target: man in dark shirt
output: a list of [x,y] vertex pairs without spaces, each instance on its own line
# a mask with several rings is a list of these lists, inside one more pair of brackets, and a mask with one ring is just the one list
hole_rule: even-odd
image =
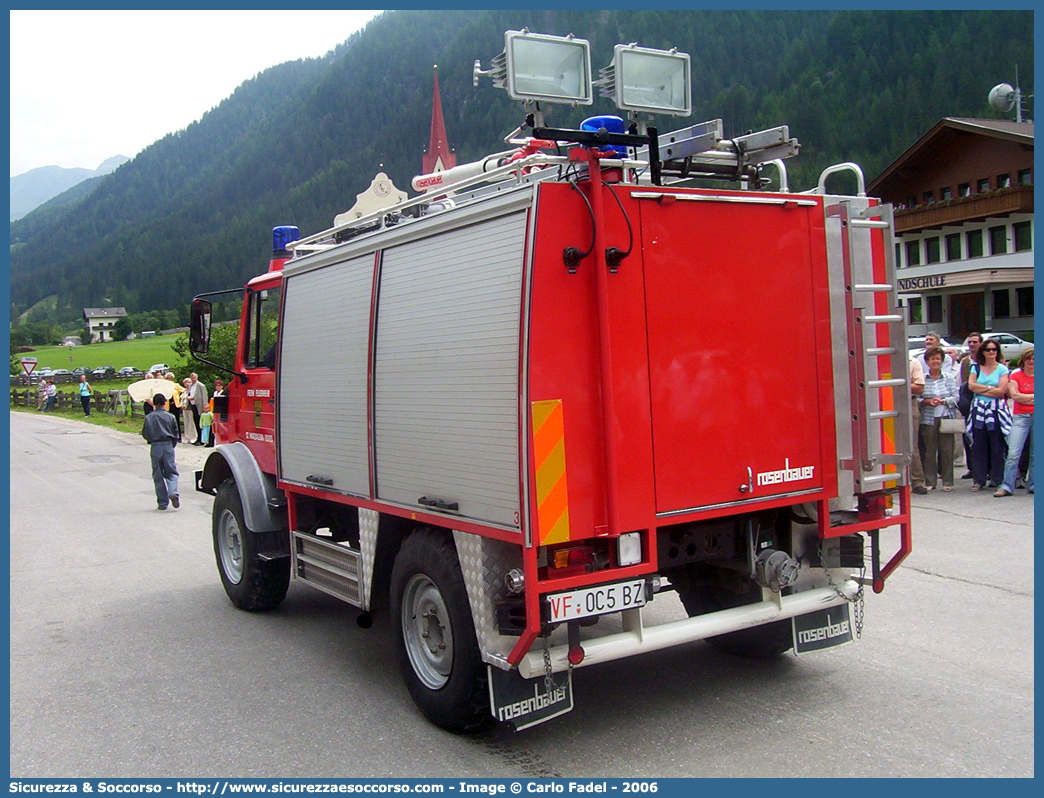
[[180,503],[178,492],[178,472],[175,461],[175,447],[179,439],[179,433],[175,417],[166,410],[166,396],[157,392],[152,401],[155,410],[147,416],[142,429],[142,437],[150,443],[152,471],[159,510],[167,510],[168,502],[178,509]]

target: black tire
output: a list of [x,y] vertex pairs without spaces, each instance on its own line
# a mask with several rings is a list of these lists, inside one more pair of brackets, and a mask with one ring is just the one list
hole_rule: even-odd
[[[677,590],[689,617],[760,602],[762,598],[762,587],[741,573],[707,567],[691,566],[671,575],[671,581]],[[769,659],[778,657],[793,647],[792,624],[791,620],[781,620],[708,638],[705,641],[722,652],[753,659]]]
[[391,611],[394,643],[405,683],[415,703],[431,722],[453,732],[475,732],[492,725],[486,668],[481,659],[466,591],[455,547],[450,536],[431,529],[419,529],[407,537],[396,556],[390,582]]
[[278,606],[286,596],[290,579],[290,558],[269,561],[258,558],[258,538],[246,527],[240,495],[234,481],[229,478],[219,486],[213,509],[213,537],[216,562],[223,586],[232,603],[240,609],[251,611],[269,610]]

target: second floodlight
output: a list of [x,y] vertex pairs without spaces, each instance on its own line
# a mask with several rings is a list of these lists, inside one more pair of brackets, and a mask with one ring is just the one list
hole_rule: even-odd
[[639,47],[632,45],[615,45],[613,63],[601,70],[599,83],[602,96],[612,99],[620,110],[687,116],[691,114],[690,55],[673,50],[659,50]]

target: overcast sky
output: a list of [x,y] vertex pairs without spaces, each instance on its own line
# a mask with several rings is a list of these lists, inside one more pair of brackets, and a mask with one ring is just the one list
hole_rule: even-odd
[[271,66],[295,59],[322,56],[380,12],[355,10],[299,11],[41,11],[10,11],[11,61],[11,176],[46,165],[95,169],[107,158],[117,155],[131,157],[167,134],[186,127],[231,94],[239,84]]

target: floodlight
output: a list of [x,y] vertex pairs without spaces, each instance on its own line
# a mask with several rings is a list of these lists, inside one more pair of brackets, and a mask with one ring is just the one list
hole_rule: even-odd
[[491,70],[481,70],[479,61],[475,63],[474,80],[476,86],[480,75],[492,77],[495,86],[506,89],[510,97],[515,100],[589,105],[593,103],[589,41],[571,36],[563,37],[529,33],[525,30],[505,32],[505,51],[492,61]]
[[600,79],[596,82],[600,87],[602,96],[613,99],[618,108],[629,111],[670,114],[676,116],[687,116],[691,114],[690,55],[675,50],[660,50],[638,47],[634,44],[615,46],[613,63],[600,70]]

